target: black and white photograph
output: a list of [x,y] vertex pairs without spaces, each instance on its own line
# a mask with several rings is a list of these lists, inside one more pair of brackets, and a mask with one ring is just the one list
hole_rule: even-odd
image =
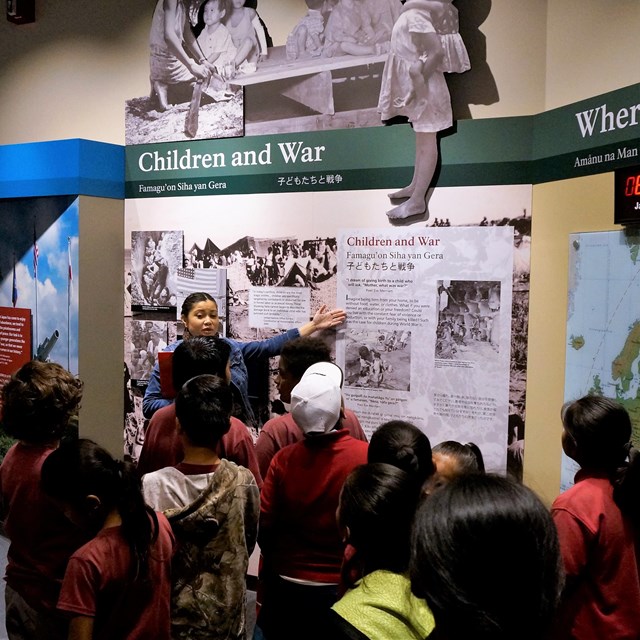
[[[149,91],[127,100],[125,112],[127,145],[372,126],[411,120],[424,104],[426,95],[449,105],[454,118],[470,118],[469,105],[497,103],[499,98],[487,60],[480,26],[489,13],[485,2],[458,1],[459,9],[450,2],[415,4],[404,10],[400,0],[299,0],[298,10],[288,13],[288,23],[283,23],[276,7],[258,5],[257,0],[159,0],[149,23]],[[443,48],[443,62],[417,87],[409,72],[410,60],[403,66],[400,52],[410,50],[415,62],[421,64],[433,51],[434,46]],[[408,43],[407,19],[424,21],[426,31],[436,30],[438,43],[422,37],[419,44]],[[415,216],[419,193],[411,204],[396,212],[397,219],[405,219],[408,207]],[[431,169],[420,164],[415,170],[422,175],[430,175]],[[428,141],[418,140],[420,149],[430,146]],[[389,95],[405,96],[390,102]],[[458,13],[465,14],[462,24]]]
[[168,310],[175,309],[177,305],[177,289],[176,282],[177,270],[182,266],[183,252],[183,231],[132,231],[131,244],[131,311]]
[[264,31],[256,17],[256,12],[239,1],[219,0],[158,0],[151,22],[149,41],[150,86],[148,95],[136,97],[127,101],[125,112],[126,145],[162,142],[235,137],[244,135],[244,92],[241,85],[231,83],[233,78],[255,71],[258,58],[266,54],[266,43]]
[[[484,71],[484,80],[492,77],[486,62],[486,53],[476,45],[481,36],[479,26],[486,17],[487,10],[484,2],[458,2],[465,14],[464,36],[457,9],[451,2],[405,4],[399,0],[307,0],[299,3],[297,13],[293,14],[285,35],[268,47],[268,56],[259,60],[255,73],[239,76],[232,81],[245,87],[245,134],[250,135],[328,129],[380,126],[385,123],[406,122],[428,92],[431,100],[434,91],[433,82],[426,78],[418,88],[414,86],[417,76],[410,80],[408,68],[412,62],[422,64],[433,51],[434,46],[443,48],[443,63],[431,73],[438,77],[437,99],[448,101],[450,92],[443,80],[462,74],[474,66]],[[475,100],[497,101],[499,96],[472,96],[469,86],[463,82],[455,85],[455,97],[451,96],[455,118],[458,110],[470,118],[468,103]],[[418,44],[410,40],[405,14],[410,21],[419,20],[426,25],[424,31],[437,31],[437,42],[430,43],[423,37]],[[389,92],[395,92],[395,114],[387,115]],[[406,60],[405,69],[401,69],[400,59]]]
[[437,285],[438,303],[438,319],[435,358],[447,360],[461,360],[484,364],[496,359],[500,349],[499,339],[500,305],[500,282],[482,281],[458,281],[440,280]]
[[392,329],[388,327],[382,327],[376,330],[367,329],[360,330],[354,329],[346,337],[345,362],[345,386],[350,387],[404,391],[410,391],[411,347],[411,331],[407,329]]
[[142,413],[142,401],[149,377],[158,353],[175,340],[177,334],[175,321],[163,321],[144,319],[132,319],[125,316],[124,332],[124,452],[127,459],[137,461],[144,439],[145,420]]
[[125,323],[125,343],[127,347],[125,354],[125,365],[129,368],[129,373],[133,386],[146,386],[158,354],[169,344],[168,331],[168,323],[163,321],[139,320],[132,319]]
[[[260,238],[245,236],[221,249],[209,237],[204,241],[202,250],[198,243],[194,243],[185,255],[185,263],[196,269],[211,267],[222,269],[235,264],[241,265],[249,286],[307,287],[313,289],[318,289],[321,283],[335,276],[337,269],[335,237],[300,240],[293,237],[269,238]],[[233,293],[233,278],[229,276],[230,284],[232,288],[231,300],[232,305],[237,294]]]
[[[316,309],[323,304],[332,305],[335,298],[335,277],[337,266],[335,237],[304,239],[293,237],[263,238],[252,236],[244,236],[222,247],[212,237],[189,239],[190,248],[184,255],[185,263],[191,265],[207,264],[211,267],[226,271],[228,304],[227,313],[229,337],[245,340],[255,339],[256,331],[249,328],[248,319],[249,292],[252,287],[270,286],[293,287],[305,287],[311,289],[311,308]],[[271,331],[265,328],[258,330],[262,333]]]

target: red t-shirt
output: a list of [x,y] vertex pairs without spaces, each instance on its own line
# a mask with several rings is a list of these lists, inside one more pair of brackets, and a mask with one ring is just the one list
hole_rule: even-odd
[[2,501],[2,515],[7,536],[10,540],[6,573],[7,584],[25,599],[28,604],[39,611],[51,611],[55,609],[64,574],[70,555],[86,542],[88,537],[64,515],[60,508],[41,490],[41,467],[47,456],[54,450],[53,446],[24,444],[19,442],[10,448],[0,466],[0,497]]
[[557,498],[552,505],[552,515],[557,528],[566,574],[565,598],[560,611],[557,637],[581,640],[637,640],[640,636],[640,575],[638,546],[639,536],[613,500],[613,486],[605,475],[590,475],[581,470],[576,476],[576,484]]
[[[174,466],[183,460],[184,454],[181,440],[176,427],[175,403],[158,410],[151,419],[147,428],[143,445],[137,467],[139,476],[167,467]],[[253,474],[258,487],[262,487],[262,477],[260,473],[255,453],[253,440],[246,425],[236,418],[232,416],[230,429],[219,442],[216,451],[219,457],[227,459],[250,470]]]
[[356,467],[367,462],[368,444],[350,436],[345,428],[324,435],[307,437],[302,441],[284,448],[276,454],[269,468],[261,494],[261,510],[258,539],[266,561],[276,573],[298,579],[329,583],[339,583],[343,552],[343,545],[336,521],[336,513],[341,489],[348,474]]
[[[255,446],[255,451],[261,475],[265,479],[271,461],[277,452],[284,447],[303,440],[303,433],[295,423],[291,414],[287,413],[267,421],[262,428]],[[366,442],[367,438],[355,413],[345,408],[345,417],[342,422],[341,428],[346,429],[353,438]]]
[[134,582],[130,578],[131,562],[131,552],[119,526],[102,530],[71,557],[65,574],[57,608],[67,614],[94,617],[93,639],[110,640],[120,639],[135,640],[170,640],[171,561],[174,547],[174,537],[167,519],[158,512],[159,529],[157,538],[150,551],[149,558],[149,574],[147,579]]

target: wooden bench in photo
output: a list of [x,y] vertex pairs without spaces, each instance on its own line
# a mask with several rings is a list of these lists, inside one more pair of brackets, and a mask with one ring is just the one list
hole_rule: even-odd
[[[388,54],[362,56],[342,55],[328,58],[322,57],[291,60],[286,59],[284,46],[269,48],[269,55],[267,59],[260,62],[256,72],[239,76],[230,81],[233,84],[245,87],[261,87],[266,91],[275,85],[279,94],[324,116],[332,116],[336,113],[334,99],[335,71],[352,69],[359,75],[374,72],[380,73]],[[375,96],[375,102],[369,106],[374,109],[377,105],[377,96]]]

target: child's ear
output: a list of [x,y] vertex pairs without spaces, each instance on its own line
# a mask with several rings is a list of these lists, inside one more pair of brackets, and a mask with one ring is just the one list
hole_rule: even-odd
[[176,429],[179,435],[181,435],[183,432],[179,419],[176,417],[175,419],[175,423]]

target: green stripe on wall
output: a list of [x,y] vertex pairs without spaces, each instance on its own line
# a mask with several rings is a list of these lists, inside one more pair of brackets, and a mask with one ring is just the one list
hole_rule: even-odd
[[[285,191],[348,190],[397,187],[411,180],[415,149],[415,136],[409,125],[308,132],[279,135],[133,146],[126,149],[126,198],[174,195],[206,195],[224,193],[263,193]],[[440,136],[440,167],[436,179],[437,186],[456,186],[502,184],[533,184],[612,171],[616,168],[640,163],[640,83],[623,89],[534,116],[459,121]],[[194,167],[193,158],[199,154],[217,155],[218,163],[210,168]],[[161,170],[167,158],[186,163],[184,168]],[[226,184],[224,189],[208,187],[210,181]],[[299,151],[297,157],[287,157],[286,150]],[[157,193],[144,188],[153,186],[162,187]],[[156,155],[161,160],[157,168],[152,161]],[[587,121],[591,132],[585,131]]]

